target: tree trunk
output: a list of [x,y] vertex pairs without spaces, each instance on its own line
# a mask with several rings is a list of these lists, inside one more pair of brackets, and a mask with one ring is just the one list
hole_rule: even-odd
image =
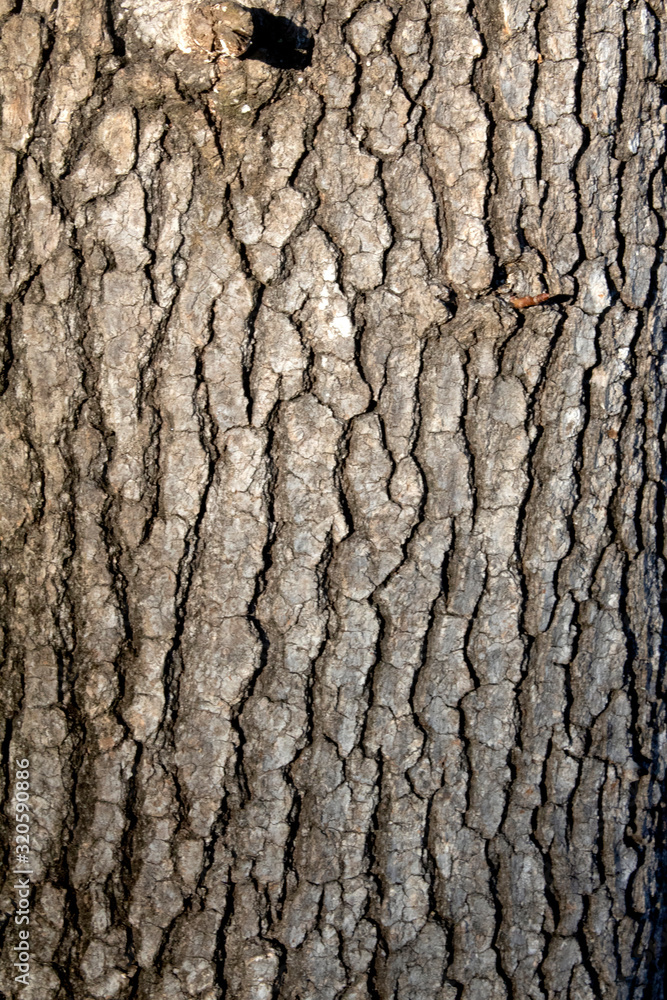
[[[510,1000],[662,1000],[667,872],[665,833],[664,564],[667,286],[662,92],[667,74],[667,21],[661,0],[326,0],[268,0],[252,12],[252,47],[240,58],[212,52],[220,7],[198,13],[208,49],[195,39],[191,9],[165,0],[25,0],[18,13],[2,0],[1,279],[5,305],[0,513],[3,563],[4,852],[2,996],[55,1000]],[[29,758],[32,877],[29,986],[16,981],[15,770]]]

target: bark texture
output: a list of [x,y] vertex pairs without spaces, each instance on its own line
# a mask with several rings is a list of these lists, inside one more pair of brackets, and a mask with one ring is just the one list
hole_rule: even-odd
[[[0,496],[6,871],[14,855],[10,777],[15,756],[31,758],[34,865],[31,985],[13,983],[13,875],[4,879],[2,996],[50,1000],[661,1000],[665,923],[664,512],[667,273],[664,265],[666,20],[661,0],[277,0],[254,4],[254,46],[238,61],[187,50],[187,6],[153,0],[25,0],[18,12],[2,0],[0,186],[3,329]],[[549,301],[522,309],[509,302],[546,293]]]

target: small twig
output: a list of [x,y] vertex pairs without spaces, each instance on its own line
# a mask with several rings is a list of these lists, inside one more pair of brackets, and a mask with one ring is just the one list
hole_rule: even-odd
[[514,308],[521,309],[541,304],[549,300],[550,296],[547,292],[534,296],[510,297],[509,302]]

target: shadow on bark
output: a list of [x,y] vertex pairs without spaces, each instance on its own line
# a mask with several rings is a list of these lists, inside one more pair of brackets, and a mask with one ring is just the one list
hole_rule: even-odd
[[259,8],[252,8],[251,12],[254,28],[252,45],[243,58],[259,60],[270,66],[282,69],[305,69],[310,65],[312,57],[313,39],[307,29],[296,24],[289,18],[272,14]]

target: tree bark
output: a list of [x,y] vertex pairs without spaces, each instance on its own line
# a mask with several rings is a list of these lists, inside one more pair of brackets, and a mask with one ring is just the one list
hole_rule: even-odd
[[[240,60],[188,50],[187,7],[156,0],[25,0],[19,10],[2,0],[0,169],[4,314],[0,478],[3,593],[4,847],[2,996],[56,1000],[457,1000],[663,1000],[667,863],[665,836],[664,567],[667,273],[664,265],[666,23],[662,0],[326,0],[270,0],[255,4],[253,45]],[[30,758],[32,895],[30,985],[15,982],[14,772],[19,758]]]

